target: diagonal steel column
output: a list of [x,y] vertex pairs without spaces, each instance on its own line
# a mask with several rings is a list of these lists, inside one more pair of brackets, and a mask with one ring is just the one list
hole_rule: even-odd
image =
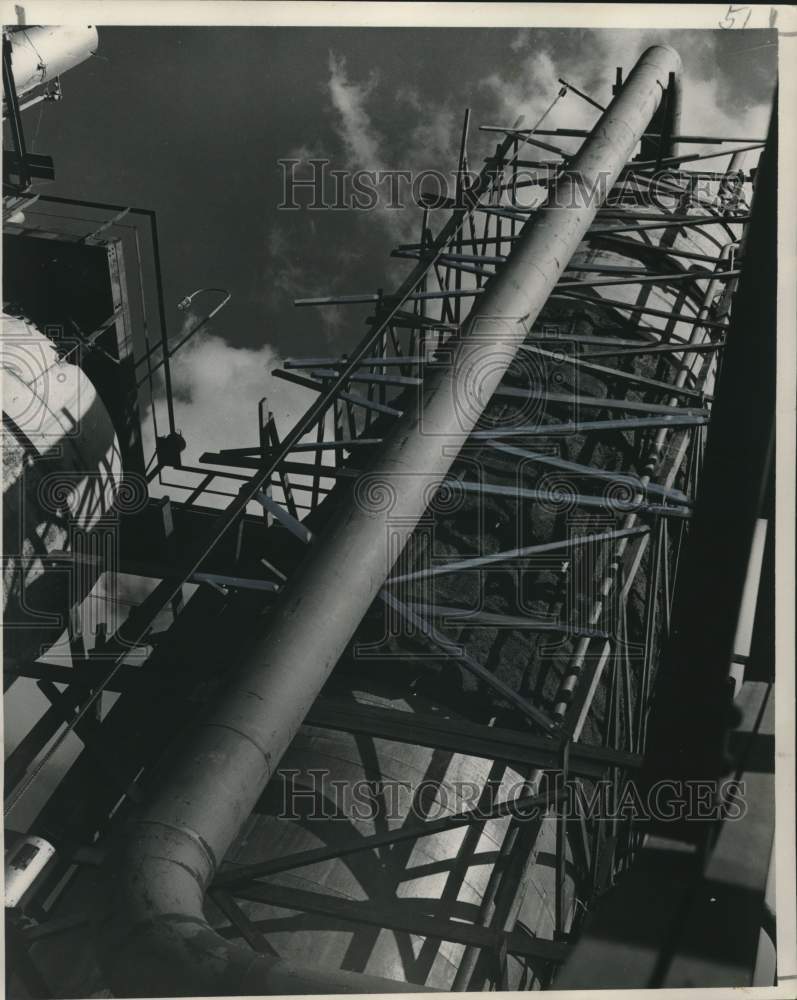
[[[545,204],[525,225],[510,257],[479,300],[452,352],[452,364],[429,373],[416,403],[395,426],[373,468],[356,483],[352,502],[342,505],[287,588],[269,632],[254,643],[225,699],[191,737],[145,815],[133,822],[103,941],[104,966],[116,995],[159,995],[418,990],[406,984],[346,973],[295,969],[222,939],[205,921],[202,910],[204,891],[389,572],[399,546],[405,544],[425,510],[433,486],[442,480],[487,404],[655,112],[671,75],[680,76],[680,58],[670,47],[653,46],[641,56],[619,95],[604,113]],[[387,525],[394,540],[388,547]]]

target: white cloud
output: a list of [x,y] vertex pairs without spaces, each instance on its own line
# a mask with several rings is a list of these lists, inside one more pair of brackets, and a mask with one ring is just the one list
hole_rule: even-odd
[[[728,87],[719,68],[715,33],[710,31],[697,31],[679,36],[675,46],[682,60],[683,67],[682,88],[683,92],[682,133],[686,134],[764,137],[767,133],[770,109],[767,103],[751,102],[743,107],[735,97],[732,102],[727,95]],[[646,47],[662,42],[661,31],[648,30],[601,35],[595,51],[598,64],[591,69],[593,80],[602,66],[610,69],[621,64],[627,74]],[[707,162],[707,169],[721,169],[724,164],[722,158]],[[706,151],[716,147],[689,145],[688,153]],[[748,167],[754,163],[759,153],[751,153],[747,162]]]
[[[186,441],[186,448],[182,455],[183,464],[222,471],[223,467],[198,462],[203,453],[258,445],[258,403],[265,396],[267,408],[273,413],[279,435],[283,439],[318,396],[318,393],[274,377],[272,371],[283,366],[283,360],[270,344],[258,349],[234,347],[211,332],[202,331],[179,351],[172,361],[171,369],[176,425]],[[166,474],[170,483],[185,483],[187,488],[197,484],[199,477],[170,469]],[[149,412],[142,423],[145,430],[145,456],[152,453],[151,416]],[[171,494],[180,499],[180,491],[153,482],[151,491],[153,495]],[[156,405],[160,420],[165,412],[162,377],[156,390]],[[295,461],[312,461],[312,455],[305,453],[295,456]],[[196,320],[188,316],[184,324],[186,329]],[[224,485],[229,491],[234,485],[231,480]],[[245,475],[248,470],[230,470]],[[280,499],[280,491],[275,489],[275,498]]]
[[351,164],[362,169],[372,170],[383,168],[382,141],[365,107],[366,100],[375,88],[377,80],[375,74],[365,83],[353,83],[347,76],[345,59],[330,51],[329,58],[329,95],[339,120],[337,130],[344,143]]
[[[364,82],[353,81],[349,78],[345,59],[330,51],[328,90],[334,112],[333,127],[343,146],[346,168],[351,171],[409,171],[413,179],[424,170],[451,170],[457,152],[458,136],[458,114],[446,103],[436,103],[421,97],[413,86],[401,86],[390,100],[410,108],[420,120],[410,131],[401,147],[400,162],[391,161],[387,152],[390,146],[389,137],[377,127],[367,105],[380,97],[378,76],[372,75]],[[364,223],[369,224],[376,218],[397,242],[413,240],[418,236],[418,210],[413,211],[411,194],[413,185],[404,179],[396,182],[405,208],[389,207],[394,194],[390,179],[376,185],[379,196],[373,210],[359,213]],[[405,268],[388,263],[388,270],[394,278]],[[432,193],[437,193],[434,182],[427,184]],[[449,187],[453,190],[453,176]]]
[[510,49],[514,52],[521,51],[529,42],[531,37],[531,33],[530,29],[520,29],[515,36],[510,44]]
[[404,103],[413,110],[417,112],[421,111],[423,106],[421,100],[420,95],[416,87],[402,83],[395,91],[395,100],[400,103]]
[[449,105],[430,105],[423,109],[423,117],[412,131],[407,148],[407,168],[416,170],[431,169],[445,170],[453,167],[453,157],[457,155],[460,135],[461,119]]
[[266,397],[280,433],[284,434],[313,400],[315,393],[273,377],[270,372],[281,365],[282,360],[269,344],[257,350],[232,347],[218,336],[200,334],[178,353],[172,363],[172,379],[176,397],[176,419],[188,443],[184,459],[193,463],[201,452],[258,443],[257,405],[260,399]]
[[[267,270],[264,282],[267,295],[273,307],[296,298],[320,296],[330,293],[330,276],[322,271],[308,259],[303,259],[291,242],[289,226],[272,226],[267,238]],[[329,342],[333,341],[345,322],[345,313],[339,308],[334,306],[314,307],[313,316],[320,321],[322,330]],[[305,248],[322,245],[316,234],[316,224],[312,218],[303,218],[302,223]],[[358,260],[360,255],[355,251],[339,248],[336,255],[338,264],[345,268]]]
[[[549,52],[537,45],[523,58],[513,59],[511,73],[497,71],[480,80],[480,88],[486,94],[494,109],[495,119],[491,124],[511,126],[522,116],[521,127],[530,128],[535,126],[562,89],[557,77],[567,75],[566,70],[555,63]],[[589,128],[596,119],[598,112],[575,94],[570,93],[560,99],[542,127]],[[512,45],[518,52],[529,41],[518,37]],[[542,152],[538,158],[549,159],[550,155]]]
[[[662,31],[650,29],[591,33],[589,43],[582,46],[576,61],[564,60],[555,63],[551,55],[530,32],[520,32],[509,46],[516,52],[527,52],[525,58],[512,60],[511,71],[498,71],[483,79],[480,85],[491,98],[500,125],[512,125],[519,114],[524,116],[523,128],[533,126],[559,89],[558,77],[564,78],[605,106],[610,100],[615,66],[621,66],[626,76],[644,50],[653,44],[662,44]],[[689,35],[679,35],[676,47],[683,61],[683,117],[681,127],[684,134],[766,136],[770,107],[759,102],[740,108],[738,100],[731,105],[726,96],[723,75],[717,65],[716,39],[712,31],[697,31]],[[544,127],[589,128],[596,120],[598,111],[571,92],[556,107]],[[698,152],[703,147],[693,146],[688,152]],[[563,140],[563,146],[575,149]]]

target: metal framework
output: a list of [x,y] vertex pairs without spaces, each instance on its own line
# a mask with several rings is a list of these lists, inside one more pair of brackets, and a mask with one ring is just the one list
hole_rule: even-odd
[[[426,489],[430,511],[385,583],[353,643],[365,647],[383,615],[429,659],[452,663],[474,679],[494,718],[477,721],[455,707],[443,715],[400,712],[321,695],[304,718],[304,727],[452,751],[519,769],[529,789],[516,800],[412,824],[239,869],[222,866],[209,889],[221,933],[275,962],[267,933],[247,912],[251,902],[465,946],[452,989],[506,987],[515,981],[509,964],[530,965],[537,982],[550,984],[593,901],[626,872],[641,844],[638,828],[618,810],[625,775],[641,768],[661,647],[676,598],[677,571],[692,514],[746,223],[750,217],[742,189],[726,197],[727,181],[738,173],[733,149],[681,156],[676,144],[736,141],[758,150],[763,142],[681,135],[662,112],[644,135],[641,159],[628,161],[561,274],[542,312],[524,327],[516,356],[484,394],[484,417],[465,432],[456,461]],[[121,569],[157,577],[159,581],[117,630],[90,650],[74,635],[72,665],[36,662],[5,674],[5,686],[33,679],[52,706],[6,761],[7,807],[30,792],[63,741],[77,737],[84,747],[33,825],[58,846],[58,860],[36,898],[37,924],[14,941],[34,963],[28,987],[41,996],[48,943],[83,927],[90,917],[67,908],[68,885],[103,862],[106,839],[149,793],[148,780],[175,733],[228,681],[218,666],[223,640],[278,604],[306,554],[324,538],[341,491],[352,479],[375,510],[381,498],[369,492],[368,469],[420,395],[448,369],[471,312],[509,263],[537,209],[518,209],[521,188],[536,169],[535,184],[555,189],[578,155],[537,137],[563,142],[589,137],[575,130],[482,127],[503,136],[475,181],[466,186],[469,116],[466,112],[458,164],[459,188],[435,237],[433,209],[425,208],[418,243],[399,246],[394,255],[418,262],[395,292],[299,300],[299,306],[374,303],[366,335],[346,357],[290,358],[276,376],[318,393],[316,401],[283,440],[265,401],[261,404],[256,443],[202,456],[210,467],[185,468],[197,482],[185,503],[156,502],[122,520],[123,537],[155,540],[144,552],[123,544]],[[511,815],[482,905],[464,919],[447,917],[409,899],[396,906],[285,888],[273,875],[421,838]],[[522,812],[524,806],[541,808],[555,823],[553,920],[549,937],[531,932],[519,919],[537,832]],[[457,508],[523,526],[531,503],[547,509],[553,529],[544,538],[535,526],[478,553],[450,537],[444,556],[423,548],[430,532],[446,532]],[[553,636],[561,660],[553,690],[503,680],[493,668],[504,643],[516,636]],[[561,789],[609,779],[617,818],[609,824],[568,817]],[[274,989],[387,988],[381,980],[312,977],[282,980],[279,971],[266,983]],[[542,558],[554,581],[546,609],[523,600]],[[729,156],[728,171],[695,175],[681,165]],[[487,589],[498,573],[515,595],[499,610]],[[660,168],[668,167],[669,208],[650,198]],[[235,495],[222,513],[202,516],[212,493],[230,493]],[[540,777],[560,773],[560,790],[540,794]],[[223,626],[211,646],[200,625],[209,618]],[[457,579],[479,584],[455,605]],[[263,980],[247,970],[239,983],[261,992]],[[557,159],[525,160],[531,146],[553,154]],[[111,709],[100,710],[105,692],[121,693]],[[174,619],[164,631],[156,624],[171,607]],[[562,96],[591,99],[566,83]],[[190,601],[182,600],[186,583],[200,585]],[[171,541],[169,565],[156,554]]]

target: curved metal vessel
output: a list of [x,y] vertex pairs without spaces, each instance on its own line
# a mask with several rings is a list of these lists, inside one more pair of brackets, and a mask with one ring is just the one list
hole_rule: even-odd
[[11,34],[12,62],[17,93],[21,96],[38,86],[50,82],[60,75],[87,60],[96,52],[98,45],[98,34],[95,26],[85,26],[60,25],[21,27]]
[[68,612],[86,596],[97,576],[91,565],[75,566],[69,554],[77,537],[85,538],[111,510],[122,473],[119,446],[109,414],[88,377],[78,366],[61,360],[53,343],[35,327],[19,318],[2,316],[3,450],[4,655],[11,664],[31,662],[50,647],[66,629]]

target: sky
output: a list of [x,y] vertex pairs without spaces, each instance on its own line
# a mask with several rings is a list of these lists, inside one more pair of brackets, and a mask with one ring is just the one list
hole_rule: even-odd
[[[471,107],[470,164],[478,170],[497,137],[477,130],[479,124],[533,124],[557,93],[559,76],[607,104],[617,65],[628,71],[642,50],[654,42],[672,44],[681,54],[685,68],[684,131],[765,136],[775,75],[775,34],[764,31],[670,31],[546,29],[100,27],[98,55],[63,77],[64,101],[31,110],[26,124],[33,151],[53,154],[58,175],[48,192],[155,209],[158,218],[167,313],[173,337],[215,303],[211,296],[197,298],[193,317],[177,311],[176,302],[199,286],[229,288],[232,302],[174,361],[177,421],[188,441],[188,455],[255,442],[257,399],[266,394],[283,433],[310,403],[310,394],[268,376],[284,357],[349,350],[362,336],[367,307],[294,308],[294,297],[391,289],[410,265],[389,258],[394,243],[418,237],[419,209],[391,210],[382,198],[374,211],[281,210],[285,158],[326,157],[330,169],[454,170],[464,108]],[[590,127],[598,115],[588,104],[571,93],[545,125]]]

